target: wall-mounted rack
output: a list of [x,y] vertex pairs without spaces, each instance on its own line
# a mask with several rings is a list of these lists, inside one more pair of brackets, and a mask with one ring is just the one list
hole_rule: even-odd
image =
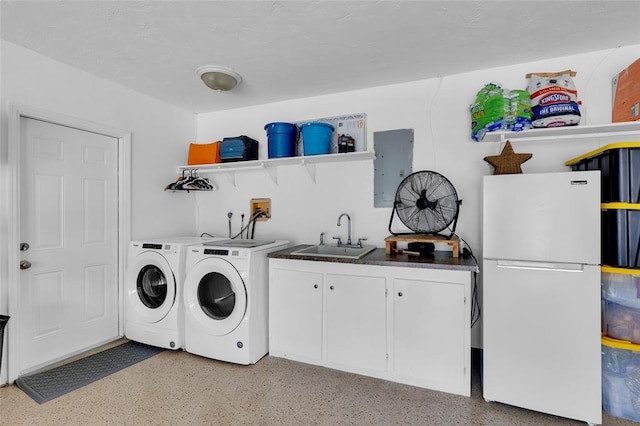
[[523,141],[537,141],[567,139],[574,139],[599,137],[620,136],[640,134],[640,121],[632,122],[613,123],[598,125],[583,125],[533,129],[517,132],[499,131],[487,133],[481,143],[490,142],[498,142],[503,143],[509,140],[511,143]]
[[265,170],[277,185],[277,168],[280,166],[299,165],[305,167],[314,184],[316,180],[315,173],[315,164],[374,160],[375,154],[369,151],[343,153],[308,156],[301,156],[236,162],[195,165],[184,165],[177,168],[180,173],[185,170],[198,170],[200,174],[226,173],[229,177],[232,183],[235,187],[235,173],[238,172],[254,170]]

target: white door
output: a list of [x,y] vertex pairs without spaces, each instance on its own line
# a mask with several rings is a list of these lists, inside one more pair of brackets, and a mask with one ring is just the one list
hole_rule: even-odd
[[382,372],[386,371],[387,354],[386,347],[386,279],[381,277],[355,276],[349,275],[327,274],[325,283],[326,307],[325,325],[326,329],[326,340],[325,350],[328,363],[347,367],[355,371],[373,371]]
[[245,316],[247,305],[247,297],[246,288],[241,276],[232,264],[222,258],[209,257],[201,260],[191,268],[184,282],[185,315],[194,320],[207,333],[218,336],[226,335],[236,329],[242,322]]
[[573,172],[517,174],[483,176],[483,258],[596,264],[600,263],[600,214],[600,198],[601,184],[599,171],[577,171]]
[[398,375],[409,379],[427,381],[430,386],[455,392],[469,392],[465,371],[465,332],[469,327],[465,314],[465,285],[459,284],[417,280],[395,279],[393,295],[393,371]]
[[[131,263],[128,268],[125,280],[125,323],[133,318],[149,324],[157,323],[167,316],[179,298],[176,293],[177,289],[175,277],[168,261],[159,253],[150,250],[144,252],[137,256],[133,260],[129,259]],[[125,335],[133,340],[137,340],[128,335],[127,324],[125,324]]]
[[269,272],[270,285],[269,292],[269,314],[270,353],[300,361],[315,362],[321,361],[322,353],[322,325],[323,275],[319,273],[275,268],[271,268]]
[[19,281],[18,349],[19,375],[112,339],[118,336],[118,141],[114,138],[23,117],[20,122],[20,242],[28,244],[28,249],[21,251],[21,269]]
[[536,263],[485,260],[483,264],[483,394],[485,399],[601,425],[601,349],[600,320],[600,267],[595,265],[576,266],[568,265],[550,270]]

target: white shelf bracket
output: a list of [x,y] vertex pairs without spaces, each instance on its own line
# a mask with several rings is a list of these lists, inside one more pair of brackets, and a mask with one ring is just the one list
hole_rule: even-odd
[[314,184],[316,183],[316,165],[317,164],[308,162],[303,159],[302,158],[301,165],[301,166],[305,167],[311,179]]
[[231,184],[235,189],[236,186],[235,171],[228,171],[226,174]]
[[263,166],[271,178],[273,182],[277,185],[278,185],[277,174],[277,167],[266,167],[263,162]]
[[218,187],[214,179],[212,178],[208,178],[209,184],[212,186],[212,190],[218,190]]

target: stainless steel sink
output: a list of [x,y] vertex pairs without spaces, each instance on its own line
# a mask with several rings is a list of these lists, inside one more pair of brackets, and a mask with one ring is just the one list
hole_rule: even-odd
[[315,245],[291,253],[292,256],[309,257],[333,257],[344,258],[359,259],[377,248],[374,246],[364,246],[360,247],[356,246],[345,246],[323,245]]

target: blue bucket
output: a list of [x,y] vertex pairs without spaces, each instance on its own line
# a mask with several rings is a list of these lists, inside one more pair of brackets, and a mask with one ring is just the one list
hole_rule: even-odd
[[302,137],[304,155],[312,155],[329,154],[331,150],[331,145],[332,135],[334,128],[331,124],[320,122],[312,122],[310,123],[305,123],[300,126]]
[[273,158],[290,157],[295,155],[295,144],[297,133],[297,129],[296,124],[280,122],[266,124],[264,128],[266,130],[268,139],[268,157]]

